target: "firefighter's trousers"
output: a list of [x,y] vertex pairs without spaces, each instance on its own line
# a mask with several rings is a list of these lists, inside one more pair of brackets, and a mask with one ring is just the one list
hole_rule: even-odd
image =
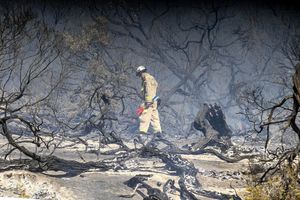
[[153,129],[154,133],[161,133],[161,127],[160,123],[159,114],[157,108],[157,104],[156,102],[153,104],[148,108],[144,110],[142,114],[141,114],[139,118],[140,122],[139,129],[140,132],[144,132],[147,133],[150,125],[150,123]]

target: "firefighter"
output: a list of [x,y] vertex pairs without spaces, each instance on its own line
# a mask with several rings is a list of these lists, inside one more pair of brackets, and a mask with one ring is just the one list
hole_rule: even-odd
[[139,66],[136,71],[136,75],[141,78],[142,82],[142,86],[141,90],[142,94],[143,102],[140,107],[141,109],[139,116],[140,123],[139,124],[139,135],[146,135],[148,131],[150,124],[152,125],[153,130],[156,137],[161,137],[161,128],[158,110],[157,109],[159,100],[157,102],[158,96],[156,95],[158,84],[154,77],[148,73],[146,68],[143,66]]

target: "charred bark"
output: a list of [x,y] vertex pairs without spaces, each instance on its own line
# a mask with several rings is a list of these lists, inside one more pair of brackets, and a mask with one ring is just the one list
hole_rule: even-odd
[[193,123],[192,122],[192,127],[200,131],[204,134],[204,139],[199,140],[197,143],[193,144],[193,145],[192,149],[195,150],[199,149],[203,149],[207,146],[217,146],[221,147],[221,150],[224,151],[228,149],[232,144],[230,139],[232,135],[232,132],[227,124],[225,116],[221,108],[221,107],[216,104],[213,105],[209,104],[204,104],[202,108],[198,111],[197,115]]
[[295,99],[298,103],[299,105],[300,103],[300,63],[298,63],[295,68],[296,68],[296,71],[294,75],[293,76],[293,85],[294,83],[293,91]]
[[55,171],[61,171],[65,172],[65,174],[61,176],[70,177],[75,176],[87,171],[91,169],[98,169],[102,171],[110,170],[110,166],[105,165],[104,163],[98,162],[90,162],[82,163],[77,161],[71,160],[67,160],[54,156],[51,156],[47,157],[43,157],[44,162],[39,162],[35,160],[29,159],[21,159],[9,160],[11,161],[1,159],[0,162],[0,171],[4,171],[18,169],[28,170],[34,172],[43,172],[48,170]]

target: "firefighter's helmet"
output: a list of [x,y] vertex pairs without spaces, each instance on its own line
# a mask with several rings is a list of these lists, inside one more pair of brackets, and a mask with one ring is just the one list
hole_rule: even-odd
[[136,74],[137,76],[141,74],[141,73],[146,71],[147,69],[143,66],[139,66],[136,70]]

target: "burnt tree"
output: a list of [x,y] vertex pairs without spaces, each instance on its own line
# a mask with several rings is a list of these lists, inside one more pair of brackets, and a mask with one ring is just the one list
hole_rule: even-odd
[[[249,121],[253,124],[253,130],[257,132],[258,134],[262,133],[266,133],[265,148],[269,155],[272,162],[270,167],[268,167],[260,178],[260,182],[266,181],[268,177],[273,176],[276,172],[281,173],[280,171],[283,166],[295,166],[296,173],[299,173],[299,163],[296,158],[299,156],[300,148],[300,144],[299,142],[300,138],[299,117],[298,117],[300,101],[300,62],[295,67],[295,72],[292,78],[292,94],[284,97],[269,107],[266,107],[266,103],[261,96],[261,93],[257,94],[253,90],[251,98],[246,99],[248,103],[249,107],[244,113],[247,117]],[[275,126],[279,127],[279,131],[282,135],[282,137],[289,137],[288,134],[290,133],[294,133],[296,137],[293,145],[289,147],[283,147],[280,151],[276,150],[272,150],[268,149],[270,145],[270,141],[271,127]],[[256,112],[259,116],[255,115],[250,111],[256,108]],[[284,178],[284,172],[282,175],[284,181],[285,180],[288,184],[288,180]],[[262,159],[261,163],[266,163],[266,161]],[[252,102],[252,108],[250,106]]]
[[198,111],[197,115],[193,123],[192,122],[192,127],[200,131],[204,134],[205,139],[200,139],[200,140],[192,146],[194,150],[203,148],[210,145],[214,145],[221,146],[223,150],[227,149],[231,144],[230,140],[232,132],[227,124],[225,116],[220,106],[216,104],[213,105],[209,104],[209,105],[205,103],[202,108]]

